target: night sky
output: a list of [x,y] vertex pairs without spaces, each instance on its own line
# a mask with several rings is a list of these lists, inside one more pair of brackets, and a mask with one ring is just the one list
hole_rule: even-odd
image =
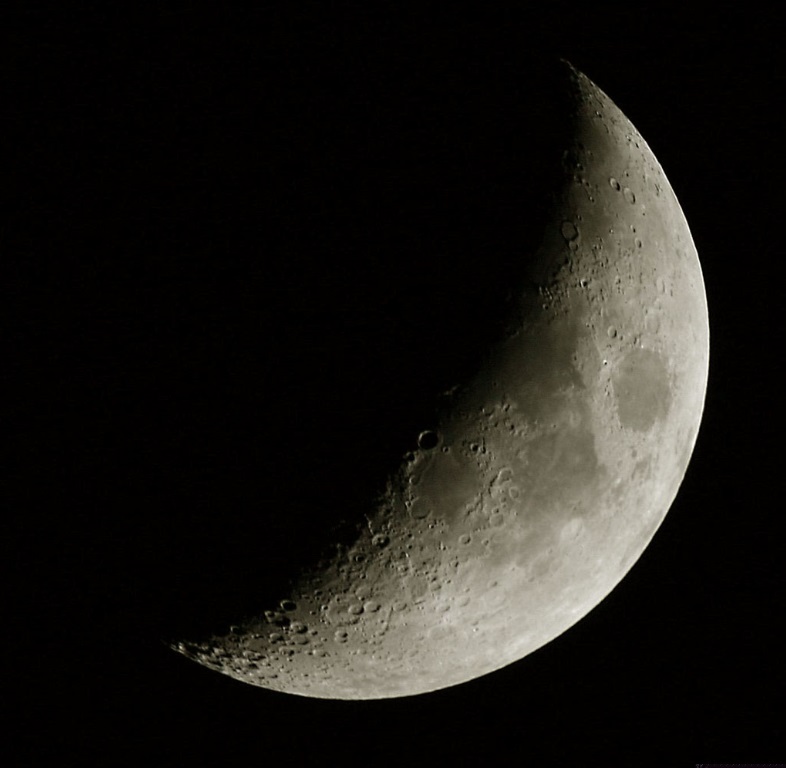
[[[19,766],[442,765],[691,765],[701,762],[777,761],[784,758],[783,537],[781,474],[783,308],[783,64],[775,11],[664,9],[550,6],[550,11],[405,13],[390,3],[370,3],[361,11],[275,9],[132,12],[90,8],[50,15],[32,9],[9,34],[6,102],[12,165],[3,265],[4,369],[17,394],[7,399],[6,468],[10,513],[4,519],[10,610],[6,710]],[[255,558],[269,535],[283,564],[335,520],[305,526],[322,486],[353,501],[366,493],[360,460],[383,462],[387,444],[360,415],[348,416],[339,435],[328,417],[296,404],[316,385],[325,389],[325,411],[338,410],[352,381],[362,402],[365,382],[385,372],[385,356],[372,350],[360,363],[340,348],[341,324],[371,315],[400,344],[403,320],[392,309],[407,278],[398,273],[389,286],[357,264],[331,271],[303,254],[337,247],[352,230],[367,235],[374,225],[348,221],[317,243],[312,233],[348,209],[325,201],[313,131],[291,132],[302,116],[286,88],[350,70],[375,57],[428,67],[441,60],[485,62],[476,84],[497,66],[512,83],[517,67],[532,67],[532,55],[565,58],[600,86],[636,126],[657,156],[682,205],[701,259],[710,313],[710,375],[704,416],[695,452],[676,500],[649,547],[618,588],[567,633],[508,668],[454,688],[412,698],[374,702],[335,702],[295,697],[251,687],[190,663],[162,643],[185,627],[199,630],[203,604],[219,619],[230,618],[249,598]],[[449,300],[438,259],[414,286],[405,310],[418,318],[438,314]],[[391,429],[415,430],[418,397],[440,378],[425,359],[409,407],[391,414]],[[360,282],[327,347],[312,340],[331,316],[330,297]],[[292,212],[317,200],[317,222],[310,231]],[[390,253],[408,240],[385,219]],[[342,113],[334,104],[317,113],[337,131]],[[473,334],[458,298],[454,330]],[[362,88],[352,81],[342,86],[348,111]],[[343,353],[348,361],[339,385],[330,370]],[[421,169],[423,195],[432,192],[433,174]],[[354,215],[364,217],[363,195],[356,192]],[[305,172],[291,175],[303,146]]]

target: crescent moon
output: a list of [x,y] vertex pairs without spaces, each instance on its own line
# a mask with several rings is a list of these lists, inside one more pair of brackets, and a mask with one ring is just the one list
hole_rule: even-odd
[[415,449],[390,469],[385,487],[369,506],[350,546],[336,547],[322,561],[301,570],[288,594],[223,632],[204,639],[174,643],[173,648],[201,664],[249,684],[303,696],[339,699],[375,699],[417,694],[459,684],[520,660],[570,628],[604,599],[643,553],[674,500],[694,449],[703,409],[709,362],[708,314],[701,268],[686,219],[660,165],[641,135],[608,97],[584,75],[565,64],[565,79],[572,97],[574,134],[564,154],[566,181],[553,199],[540,245],[528,263],[526,279],[514,291],[514,313],[477,372],[442,396],[438,420],[424,425]]

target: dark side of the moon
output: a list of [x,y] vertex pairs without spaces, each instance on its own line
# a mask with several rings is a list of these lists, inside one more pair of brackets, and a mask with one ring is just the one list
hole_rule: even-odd
[[182,125],[139,125],[147,161],[137,177],[145,203],[142,238],[150,244],[132,278],[140,295],[121,284],[132,331],[115,352],[130,418],[122,436],[130,526],[118,554],[136,561],[138,552],[153,549],[152,604],[160,606],[161,635],[171,638],[224,628],[239,617],[279,602],[300,566],[322,554],[325,544],[349,544],[392,467],[417,446],[420,433],[436,427],[440,395],[468,379],[509,318],[511,290],[520,286],[526,262],[542,235],[543,218],[562,177],[571,125],[565,121],[567,95],[557,66],[510,73],[476,62],[332,62],[325,71],[299,70],[296,61],[264,80],[265,89],[230,94],[230,107],[219,110],[202,94],[183,95]]

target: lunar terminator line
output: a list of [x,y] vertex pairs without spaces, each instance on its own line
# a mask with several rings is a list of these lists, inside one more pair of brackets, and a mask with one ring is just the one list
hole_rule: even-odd
[[624,114],[587,77],[566,65],[564,76],[573,107],[573,136],[565,151],[565,167],[536,252],[527,255],[526,279],[514,289],[514,312],[478,372],[441,396],[434,424],[424,424],[415,448],[390,468],[386,485],[369,503],[352,541],[316,563],[302,563],[289,593],[219,635],[174,644],[185,656],[244,682],[298,695],[345,699],[372,699],[416,694],[458,684],[513,663],[552,640],[582,618],[618,584],[649,543],[678,491],[697,437],[707,382],[709,342],[707,307],[698,256],[680,205],[652,151]]

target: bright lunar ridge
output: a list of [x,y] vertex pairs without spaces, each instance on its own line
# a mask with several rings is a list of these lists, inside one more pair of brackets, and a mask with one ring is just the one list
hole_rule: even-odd
[[571,106],[572,137],[564,148],[564,175],[551,199],[539,244],[529,256],[521,285],[510,285],[512,308],[506,323],[473,374],[445,392],[434,392],[436,417],[413,436],[413,450],[402,453],[344,545],[326,546],[323,559],[298,565],[286,593],[216,635],[172,644],[184,656],[246,683],[303,696],[343,699],[373,699],[418,694],[462,683],[515,662],[557,637],[587,614],[617,585],[648,545],[676,495],[696,441],[706,390],[709,348],[708,314],[700,265],[686,220],[664,172],[643,138],[610,99],[585,76],[564,63],[562,75]]

